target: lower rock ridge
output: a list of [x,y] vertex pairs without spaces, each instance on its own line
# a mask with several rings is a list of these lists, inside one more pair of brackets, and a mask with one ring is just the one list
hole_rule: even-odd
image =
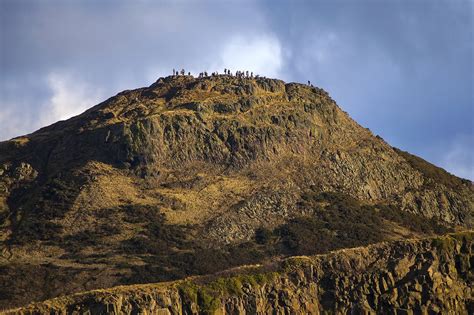
[[473,288],[474,278],[474,232],[470,231],[433,238],[385,242],[366,247],[340,250],[325,255],[293,257],[269,264],[241,267],[210,276],[195,277],[173,282],[142,285],[123,286],[105,290],[96,290],[31,304],[23,308],[3,312],[3,314],[194,314],[428,314],[474,314]]

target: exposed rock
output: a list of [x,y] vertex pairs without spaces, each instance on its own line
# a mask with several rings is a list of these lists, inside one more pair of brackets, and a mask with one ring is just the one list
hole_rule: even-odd
[[[377,241],[438,234],[457,228],[471,228],[473,223],[474,197],[472,183],[454,176],[414,156],[396,149],[355,122],[322,89],[271,79],[249,79],[221,76],[197,79],[190,76],[161,78],[149,87],[124,91],[77,116],[41,129],[31,134],[0,143],[0,307],[14,307],[64,294],[128,283],[173,280],[195,274],[211,273],[240,264],[261,262],[276,256],[306,253],[315,246],[304,246],[302,239],[319,238],[319,253],[337,248],[366,245]],[[255,233],[259,228],[272,235],[271,244],[256,244]],[[264,303],[255,296],[255,301],[240,302],[236,310]],[[389,280],[376,282],[378,288],[390,287]],[[401,291],[399,287],[391,296],[395,300]],[[353,225],[343,221],[350,215]],[[421,281],[412,292],[418,292]],[[294,293],[285,299],[293,301]]]
[[4,312],[4,314],[288,314],[322,314],[326,313],[353,314],[472,314],[474,310],[473,287],[474,235],[471,231],[432,239],[400,241],[334,252],[326,255],[290,258],[272,265],[241,268],[217,275],[191,279],[170,283],[127,286],[84,293],[32,304],[24,308]]
[[[140,176],[155,176],[161,168],[179,168],[184,164],[200,161],[241,171],[257,163],[264,168],[280,164],[282,158],[293,158],[293,172],[302,176],[288,178],[302,189],[309,182],[324,191],[344,192],[362,200],[373,201],[389,200],[408,211],[442,219],[447,222],[471,226],[474,201],[471,183],[459,181],[456,188],[426,177],[417,165],[410,164],[402,154],[351,120],[322,89],[270,79],[249,80],[224,77],[194,79],[190,77],[167,77],[146,88],[122,92],[82,114],[67,121],[58,123],[27,136],[27,143],[9,151],[7,155],[0,156],[0,163],[26,163],[33,166],[41,175],[50,177],[57,173],[80,167],[88,161],[95,160],[121,168],[130,169]],[[0,148],[14,147],[8,142],[0,143]],[[286,164],[280,171],[290,170]]]

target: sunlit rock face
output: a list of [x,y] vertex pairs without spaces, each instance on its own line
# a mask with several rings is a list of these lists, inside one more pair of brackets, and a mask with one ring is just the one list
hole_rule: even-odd
[[11,311],[6,314],[64,314],[69,313],[114,314],[285,314],[359,313],[410,314],[438,313],[443,314],[471,314],[474,309],[472,279],[473,275],[473,233],[458,233],[451,236],[420,240],[399,241],[340,251],[321,256],[291,258],[273,265],[261,266],[248,266],[223,273],[217,276],[160,284],[128,286],[99,291],[94,291],[31,305],[22,309]]
[[248,78],[223,75],[200,78],[179,75],[161,78],[149,87],[124,91],[93,107],[80,115],[41,129],[31,134],[0,143],[0,269],[0,307],[16,306],[69,293],[124,284],[173,280],[196,274],[208,274],[242,264],[255,263],[287,255],[324,253],[335,249],[365,245],[379,241],[442,234],[454,229],[472,228],[474,196],[471,182],[455,177],[417,157],[396,149],[355,122],[321,88],[264,78]]

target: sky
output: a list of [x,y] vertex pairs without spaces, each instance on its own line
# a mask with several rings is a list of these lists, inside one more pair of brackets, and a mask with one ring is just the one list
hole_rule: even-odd
[[56,121],[69,118],[121,91],[150,85],[160,77],[171,74],[173,68],[199,73],[203,71],[245,70],[291,82],[310,82],[328,91],[333,99],[358,122],[394,146],[418,155],[456,175],[474,180],[474,0],[286,0],[212,0],[136,1],[48,0],[0,0],[0,141],[31,132]]

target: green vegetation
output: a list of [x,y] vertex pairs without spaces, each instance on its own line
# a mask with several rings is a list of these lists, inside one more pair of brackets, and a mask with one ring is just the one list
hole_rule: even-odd
[[[70,174],[64,173],[56,176],[47,180],[43,187],[34,186],[25,188],[26,191],[17,190],[11,196],[9,200],[10,209],[12,213],[12,234],[8,240],[8,245],[19,245],[38,240],[52,242],[61,238],[59,236],[62,230],[61,226],[51,220],[62,218],[67,211],[69,206],[79,193],[79,188],[85,180],[79,176],[75,177]],[[16,208],[21,204],[26,204],[26,207]]]
[[87,230],[79,232],[75,234],[66,236],[62,238],[62,246],[70,252],[73,253],[77,253],[82,250],[86,246],[98,246],[104,243],[103,238],[109,236],[118,234],[120,231],[117,227],[109,223],[107,223],[102,225],[98,228],[94,230]]
[[[344,194],[327,192],[323,193],[308,191],[297,204],[298,208],[311,215],[296,217],[273,229],[261,227],[256,230],[254,240],[213,248],[208,246],[195,237],[198,226],[168,224],[158,207],[139,205],[133,205],[97,211],[96,215],[101,224],[92,229],[63,237],[57,243],[68,252],[61,258],[77,260],[84,264],[92,264],[107,260],[111,254],[116,255],[139,257],[145,264],[140,264],[117,262],[116,266],[121,284],[160,282],[178,279],[193,275],[211,274],[237,266],[258,263],[270,257],[285,255],[309,255],[331,251],[336,249],[366,245],[386,239],[385,229],[387,222],[394,222],[412,231],[428,234],[449,232],[447,228],[423,217],[401,211],[391,205],[381,205],[367,206]],[[204,313],[211,313],[219,302],[215,297],[224,294],[242,294],[243,284],[260,285],[268,281],[267,276],[258,274],[235,277],[230,279],[218,279],[205,289],[196,290],[195,295],[190,288],[185,289],[189,297],[196,301]],[[99,255],[82,253],[84,247],[101,248],[108,237],[120,234],[120,228],[113,223],[106,220],[113,216],[119,216],[128,224],[133,225],[138,229],[131,238],[123,241],[112,252],[104,252]],[[36,235],[46,233],[40,229],[52,229],[55,227],[38,224],[26,227],[26,222],[32,222],[48,224],[49,221],[25,221],[21,226],[28,231],[36,231]],[[58,270],[45,266],[53,275]]]
[[132,238],[122,243],[123,251],[132,254],[151,254],[158,255],[169,250],[170,247],[179,249],[188,247],[187,236],[190,232],[188,227],[183,225],[166,225],[164,215],[159,212],[159,208],[148,206],[122,206],[122,210],[125,214],[125,221],[144,225],[144,229]]
[[432,240],[432,246],[434,247],[442,253],[444,253],[450,251],[452,251],[451,250],[455,244],[455,239],[449,236],[439,236],[441,237],[437,237]]
[[123,242],[120,250],[125,254],[138,255],[145,261],[146,265],[130,266],[132,274],[123,278],[122,283],[140,283],[172,280],[198,274],[210,274],[236,266],[257,263],[268,257],[280,255],[309,255],[328,252],[336,249],[361,246],[387,240],[386,230],[390,221],[414,232],[426,234],[445,234],[451,230],[437,222],[417,215],[401,211],[391,205],[378,205],[368,206],[347,195],[332,192],[318,193],[310,191],[303,195],[297,206],[311,215],[293,218],[272,230],[262,227],[256,230],[254,240],[225,246],[218,248],[209,248],[193,237],[196,226],[168,225],[157,208],[147,206],[123,207],[128,222],[142,223],[144,227],[142,231],[130,239]]
[[196,227],[192,226],[166,224],[164,217],[156,207],[144,206],[136,206],[132,207],[125,207],[121,210],[125,213],[127,222],[139,223],[143,225],[143,230],[130,239],[123,241],[121,245],[120,251],[129,255],[138,255],[148,264],[130,267],[132,275],[123,278],[122,283],[142,283],[172,280],[198,274],[209,274],[235,266],[256,263],[270,255],[264,247],[253,242],[249,242],[225,246],[221,248],[210,248],[193,237]]
[[202,283],[198,283],[191,281],[186,281],[180,284],[178,288],[181,295],[184,301],[191,302],[199,306],[199,312],[203,314],[213,314],[221,304],[222,299],[229,296],[242,296],[244,293],[243,288],[246,284],[255,287],[268,283],[274,280],[276,276],[276,272],[268,272],[266,273],[254,273],[244,274],[226,277],[220,277],[209,282]]
[[182,298],[190,304],[193,303],[199,306],[200,314],[213,314],[221,304],[220,299],[222,294],[223,293],[208,286],[199,286],[194,283],[190,282],[185,282],[179,286],[179,291]]
[[301,209],[312,212],[313,214],[294,218],[272,231],[262,228],[257,229],[255,239],[256,243],[264,244],[273,247],[273,252],[282,252],[288,255],[309,255],[317,253],[324,253],[336,249],[361,246],[381,241],[387,239],[386,231],[388,222],[393,222],[414,232],[426,234],[439,234],[448,233],[450,229],[440,224],[434,219],[430,219],[417,215],[398,210],[395,206],[387,205],[377,205],[371,206],[363,205],[355,199],[344,194],[329,192],[320,193],[306,192],[298,204]]
[[415,232],[427,234],[444,234],[452,231],[452,229],[444,225],[440,224],[440,222],[434,218],[428,218],[418,215],[404,211],[400,211],[396,206],[383,204],[375,207],[383,218],[390,221],[395,222],[402,226],[407,228]]
[[259,227],[255,232],[255,240],[257,244],[264,244],[268,243],[271,239],[272,235],[272,231],[270,229],[262,227]]
[[[423,236],[450,231],[435,221],[401,211],[392,205],[405,198],[408,208],[416,209],[421,201],[426,215],[437,213],[446,217],[453,216],[457,224],[469,223],[472,200],[471,185],[412,155],[397,151],[410,165],[424,173],[421,177],[390,149],[347,118],[325,92],[317,88],[266,79],[243,80],[226,76],[197,79],[181,77],[161,79],[151,87],[121,93],[71,120],[60,122],[29,135],[26,140],[1,143],[0,208],[0,225],[3,233],[0,249],[8,266],[18,262],[22,267],[0,270],[0,283],[15,293],[8,301],[0,295],[0,307],[27,300],[30,292],[44,292],[45,296],[34,296],[37,300],[54,296],[51,279],[61,279],[59,293],[71,293],[83,288],[172,280],[192,275],[211,274],[237,266],[259,263],[291,255],[310,255],[347,247],[361,246],[392,238]],[[379,193],[388,196],[387,204],[365,205],[347,195],[320,191],[321,187],[340,187],[340,191],[348,191],[341,183],[351,182],[355,191],[364,190],[367,178],[381,179]],[[265,280],[254,276],[216,284],[212,289],[239,294],[246,284]],[[207,312],[214,308],[213,291],[195,291],[193,297]],[[390,195],[408,188],[414,199]],[[294,196],[299,189],[308,191],[294,205]],[[418,178],[426,183],[422,188],[416,185]],[[78,269],[70,273],[66,266],[74,266]],[[458,266],[467,266],[463,259]],[[434,209],[425,209],[431,203]]]
[[[373,210],[363,207],[353,198],[342,194],[334,193],[325,193],[317,194],[307,193],[303,197],[298,206],[304,209],[312,210],[313,215],[293,219],[279,228],[276,232],[282,238],[282,242],[288,254],[295,255],[307,255],[313,253],[322,253],[339,248],[361,246],[379,241],[384,239],[382,218]],[[322,205],[327,203],[327,207]]]

